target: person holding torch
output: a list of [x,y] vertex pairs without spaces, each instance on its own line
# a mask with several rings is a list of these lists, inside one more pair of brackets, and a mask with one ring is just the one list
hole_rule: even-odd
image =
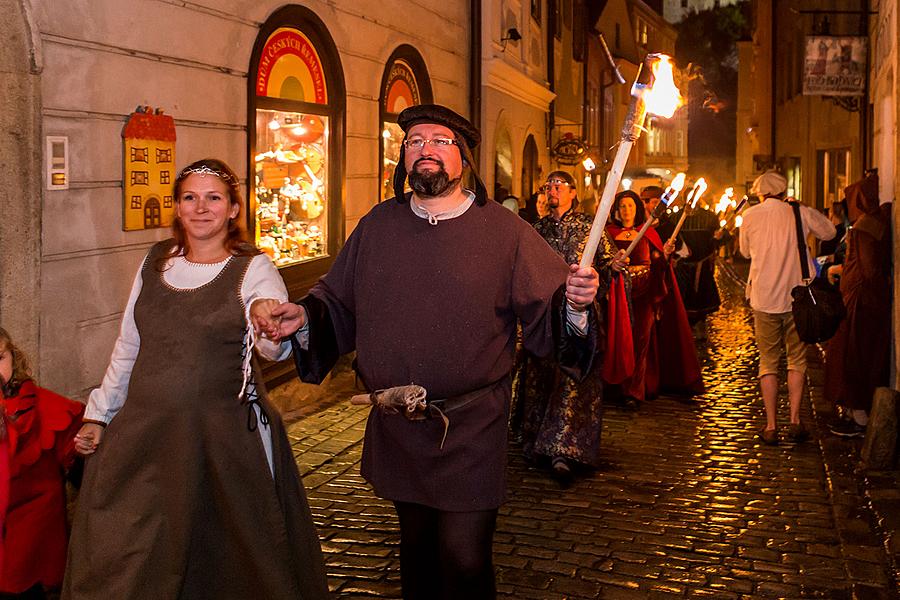
[[[585,380],[578,382],[564,376],[553,358],[542,358],[525,351],[514,380],[514,403],[521,418],[520,425],[512,430],[521,437],[525,455],[535,461],[546,461],[562,485],[570,484],[576,464],[594,468],[599,466],[602,424],[603,382],[601,376],[603,369],[598,360]],[[577,263],[580,259],[593,219],[580,211],[575,181],[569,173],[555,170],[548,176],[545,188],[551,213],[534,224],[536,230],[567,263]],[[608,308],[607,291],[615,296],[621,290],[620,305],[627,306],[624,291],[624,261],[616,260],[617,250],[612,239],[606,235],[595,259],[595,267],[602,279],[598,299]],[[606,352],[621,352],[623,348],[612,348],[607,343]],[[606,327],[607,335],[618,328],[613,324]],[[604,362],[614,357],[604,356]]]
[[[482,138],[478,129],[464,117],[441,105],[417,105],[403,110],[397,120],[405,135],[394,179],[395,197],[377,205],[359,221],[328,273],[298,303],[286,303],[272,311],[273,322],[259,324],[265,334],[291,340],[298,372],[304,382],[320,383],[342,354],[356,350],[357,370],[374,403],[367,422],[360,473],[372,485],[376,494],[393,502],[399,517],[401,582],[404,599],[492,599],[496,594],[492,557],[492,541],[499,507],[505,499],[508,421],[517,326],[521,322],[523,348],[539,356],[555,353],[565,373],[581,381],[590,372],[596,351],[598,333],[595,300],[600,278],[594,268],[566,264],[528,223],[488,198],[471,153]],[[472,179],[474,190],[463,186],[463,177]],[[406,396],[402,389],[416,387],[416,395]],[[407,180],[412,192],[403,192]]]

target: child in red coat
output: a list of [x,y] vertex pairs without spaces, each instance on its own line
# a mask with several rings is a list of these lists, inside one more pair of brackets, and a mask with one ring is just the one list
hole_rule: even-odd
[[[14,344],[6,331],[0,327],[0,384],[2,390],[2,419],[5,424],[5,436],[0,442],[0,463],[8,455],[8,471],[0,464],[0,508],[4,508],[0,520],[4,527],[0,555],[0,593],[15,594],[30,592],[30,597],[41,597],[44,589],[60,587],[66,562],[67,539],[65,473],[75,460],[74,436],[80,428],[83,405],[37,386],[32,379],[26,358]],[[4,507],[4,489],[8,490],[8,505]]]

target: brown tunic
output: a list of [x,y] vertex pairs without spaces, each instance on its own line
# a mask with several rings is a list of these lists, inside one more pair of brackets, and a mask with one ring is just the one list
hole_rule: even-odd
[[[358,225],[331,269],[303,302],[311,314],[310,352],[294,350],[301,376],[308,381],[318,380],[329,365],[316,354],[329,340],[317,327],[317,320],[334,330],[338,353],[356,350],[359,373],[370,390],[413,383],[425,386],[431,399],[454,397],[488,386],[482,397],[450,413],[449,433],[442,450],[443,423],[437,418],[417,422],[373,408],[367,426],[361,471],[380,496],[393,500],[418,503],[448,511],[468,511],[494,509],[504,501],[508,411],[517,319],[522,321],[524,348],[541,357],[555,349],[554,331],[563,329],[552,298],[559,298],[569,268],[528,224],[498,204],[473,205],[463,215],[432,225],[412,212],[408,204],[390,200],[375,207]],[[588,346],[586,374],[597,341],[593,337],[583,343]]]
[[276,410],[261,398],[272,429],[274,481],[270,472],[259,432],[248,428],[248,407],[240,402],[242,348],[246,322],[239,288],[251,258],[233,256],[216,279],[191,291],[169,288],[152,265],[170,242],[163,242],[152,249],[142,269],[143,287],[133,310],[141,342],[124,406],[108,426],[96,454],[88,459],[74,525],[62,598],[135,599],[215,598],[316,599],[328,597],[321,553],[304,492],[282,424]]

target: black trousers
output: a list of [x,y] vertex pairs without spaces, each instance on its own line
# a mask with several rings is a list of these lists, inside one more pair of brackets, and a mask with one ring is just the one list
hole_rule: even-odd
[[403,600],[493,600],[496,596],[494,572],[492,561],[492,544],[498,510],[463,512],[449,512],[413,503],[395,502],[400,524],[401,540],[400,552],[402,592]]

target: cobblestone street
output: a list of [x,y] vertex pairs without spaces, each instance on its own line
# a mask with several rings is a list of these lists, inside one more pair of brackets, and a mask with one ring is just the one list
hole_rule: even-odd
[[[709,319],[708,338],[700,349],[708,393],[691,401],[667,396],[645,403],[636,413],[608,406],[604,418],[605,465],[564,490],[544,472],[525,463],[517,446],[510,445],[509,501],[501,508],[494,548],[500,597],[522,599],[631,598],[895,598],[896,591],[890,559],[873,513],[853,473],[854,443],[830,437],[824,425],[827,412],[820,402],[821,358],[816,348],[810,351],[811,398],[804,403],[803,416],[814,434],[808,443],[765,447],[754,436],[764,417],[755,382],[757,359],[749,310],[744,306],[738,284],[722,276],[723,308]],[[315,410],[288,426],[326,555],[331,587],[342,598],[399,597],[398,527],[391,504],[375,497],[358,473],[367,409],[348,405],[353,379],[346,371],[329,382],[336,401],[319,403]],[[291,393],[293,382],[276,390],[275,394]],[[782,424],[786,430],[787,406],[781,406]]]

